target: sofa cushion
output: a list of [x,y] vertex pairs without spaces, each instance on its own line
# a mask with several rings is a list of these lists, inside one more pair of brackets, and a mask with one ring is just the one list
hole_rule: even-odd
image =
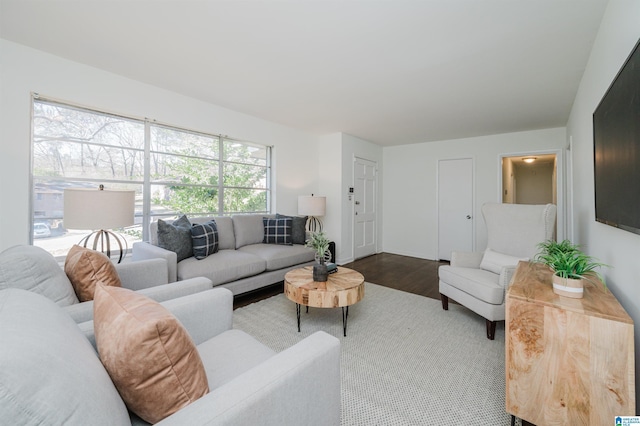
[[67,255],[65,262],[64,270],[72,284],[78,299],[82,302],[93,300],[94,293],[96,284],[99,282],[104,285],[121,287],[121,281],[114,265],[108,257],[103,253],[83,247],[74,244]]
[[251,244],[262,243],[264,236],[264,227],[261,215],[249,214],[251,215],[236,215],[232,216],[233,223],[236,242],[235,249],[239,248],[243,246]]
[[145,421],[155,423],[172,414],[208,393],[207,377],[201,360],[193,341],[179,321],[162,305],[138,293],[122,288],[97,286],[94,301],[94,326],[96,342],[100,358],[128,407]]
[[291,234],[292,244],[300,244],[304,245],[306,242],[306,224],[309,216],[289,216],[278,214],[276,214],[276,218],[282,218],[291,217],[292,219]]
[[499,275],[482,269],[459,267],[453,267],[449,265],[444,265],[439,267],[438,272],[440,280],[487,303],[499,305],[504,301],[505,288],[499,284]]
[[484,253],[480,266],[480,268],[497,274],[501,273],[503,267],[510,266],[516,266],[520,260],[528,261],[529,259],[525,257],[522,258],[500,253],[489,248],[487,248]]
[[192,224],[191,233],[193,245],[193,252],[194,256],[198,261],[218,251],[218,235],[217,226],[215,220],[211,220],[203,224]]
[[292,244],[291,235],[291,228],[292,218],[269,218],[263,217],[264,236],[262,242],[268,244],[279,244],[290,245]]
[[266,267],[266,261],[258,256],[238,250],[220,250],[216,253],[202,260],[197,260],[193,257],[184,260],[177,265],[177,275],[179,280],[202,276],[211,280],[214,286],[259,274],[265,271]]
[[303,263],[309,262],[314,260],[315,256],[314,250],[304,246],[296,245],[291,246],[268,244],[253,244],[238,249],[239,252],[250,253],[255,256],[263,259],[266,263],[266,270],[271,271],[297,265]]
[[200,224],[205,223],[211,220],[215,220],[218,232],[218,246],[219,250],[228,249],[235,249],[235,239],[233,223],[231,217],[218,216],[216,217],[199,217],[191,218],[191,223],[198,223]]
[[92,346],[69,315],[47,298],[35,293],[17,289],[0,290],[0,392],[0,423],[10,425],[24,424],[71,425],[122,425],[130,422],[127,409]]
[[68,306],[79,302],[69,279],[52,255],[40,247],[27,245],[19,245],[7,249],[0,253],[0,290],[8,288],[19,288],[41,294],[52,300],[60,306]]
[[230,381],[241,374],[258,365],[277,353],[270,349],[246,333],[240,330],[228,330],[200,344],[197,348],[203,362],[207,375],[209,387],[212,390]]

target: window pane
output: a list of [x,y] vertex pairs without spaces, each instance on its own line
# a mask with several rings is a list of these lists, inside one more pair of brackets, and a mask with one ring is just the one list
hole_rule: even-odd
[[218,161],[191,157],[184,157],[162,154],[152,155],[151,170],[151,181],[158,182],[205,185],[218,185]]
[[151,126],[151,151],[168,153],[214,159],[219,159],[218,146],[218,137],[207,136],[175,129],[157,126]]
[[34,101],[33,107],[34,111],[33,123],[34,127],[34,142],[51,141],[62,141],[82,143],[93,143],[138,149],[142,150],[144,146],[144,125],[140,122],[106,114],[38,101]]
[[267,169],[263,167],[254,166],[235,163],[224,163],[224,187],[235,187],[256,188],[265,189],[267,185]]
[[252,145],[243,142],[239,142],[224,140],[224,160],[226,161],[265,166],[267,165],[267,146]]
[[172,185],[151,185],[151,212],[152,216],[203,213],[214,213],[218,211],[218,191],[217,187],[207,187]]
[[43,176],[77,178],[89,177],[99,179],[127,180],[142,181],[144,176],[143,163],[143,152],[126,148],[120,148],[61,141],[43,141],[34,143],[33,160],[34,175]]
[[244,189],[230,188],[225,188],[224,193],[224,212],[228,214],[237,213],[262,212],[267,212],[267,191],[265,190]]

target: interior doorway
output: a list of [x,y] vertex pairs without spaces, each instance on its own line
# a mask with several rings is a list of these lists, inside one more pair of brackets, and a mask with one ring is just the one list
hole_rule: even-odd
[[500,201],[504,203],[519,204],[544,204],[551,203],[557,205],[556,232],[556,238],[564,238],[564,228],[563,224],[564,210],[562,194],[562,164],[559,152],[547,152],[549,153],[513,154],[501,156],[501,186]]
[[502,194],[502,202],[516,204],[544,204],[551,203],[557,205],[557,156],[553,153],[534,156],[525,156],[503,157],[502,162],[503,189]]

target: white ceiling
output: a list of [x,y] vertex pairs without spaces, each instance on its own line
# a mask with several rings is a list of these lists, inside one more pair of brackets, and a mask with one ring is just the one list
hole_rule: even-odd
[[0,37],[244,113],[320,135],[341,131],[386,146],[564,126],[568,116],[606,5],[608,0],[336,0],[273,0],[197,1],[181,0],[0,0]]

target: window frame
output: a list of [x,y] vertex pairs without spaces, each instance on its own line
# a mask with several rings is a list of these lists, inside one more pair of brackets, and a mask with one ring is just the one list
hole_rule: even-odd
[[[36,210],[35,199],[42,194],[36,192],[36,182],[52,181],[75,184],[79,182],[110,185],[140,185],[142,201],[141,211],[136,211],[136,217],[140,222],[142,233],[142,241],[150,241],[149,226],[152,220],[164,217],[174,217],[178,214],[185,214],[195,216],[229,216],[235,214],[270,213],[273,187],[272,146],[229,137],[225,135],[198,131],[156,121],[152,119],[135,117],[110,112],[96,108],[81,106],[70,102],[42,96],[32,92],[31,105],[30,206],[30,223],[29,242],[34,245],[34,223],[46,220],[57,220],[62,219],[57,217],[35,217]],[[135,175],[132,179],[107,179],[102,177],[84,176],[53,176],[35,173],[36,153],[36,103],[41,103],[57,107],[75,110],[81,113],[94,114],[117,118],[143,126],[144,132],[143,148],[113,145],[91,141],[71,141],[59,136],[60,143],[76,143],[107,148],[136,151],[142,154],[142,179]],[[201,188],[217,191],[217,210],[185,212],[175,210],[164,213],[152,212],[152,189],[154,185]],[[176,182],[169,179],[159,180],[153,177],[151,164],[152,154],[161,157],[178,159],[190,158],[210,163],[217,162],[217,183],[211,184]],[[152,128],[166,129],[172,132],[210,139],[217,144],[217,152],[210,156],[199,156],[159,150],[152,146]],[[233,192],[233,190],[253,190],[264,194],[264,209],[245,211],[225,211],[225,192]],[[258,176],[263,175],[264,186],[241,186],[227,185],[224,173],[227,164],[233,164],[243,167],[253,168]],[[264,164],[256,164],[246,157],[248,161],[226,160],[225,142],[230,142],[245,147],[249,152],[253,148],[264,149]]]

